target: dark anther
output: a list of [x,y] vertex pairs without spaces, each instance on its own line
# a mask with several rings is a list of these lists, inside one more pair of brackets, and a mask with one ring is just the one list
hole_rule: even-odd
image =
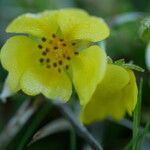
[[48,57],[46,60],[47,63],[51,61],[50,60]]
[[48,68],[50,68],[50,65],[45,66]]
[[68,61],[69,60],[72,59],[68,56],[66,57]]
[[42,51],[42,55],[45,55],[48,54],[44,51],[43,53]]
[[41,57],[39,61],[41,62],[39,63],[41,63],[45,62],[44,61],[43,57],[42,59]]
[[53,66],[56,67],[57,67],[57,63],[53,63]]
[[75,41],[74,43],[73,41],[72,46],[76,45]]
[[50,40],[49,43],[50,45],[52,42],[52,40]]
[[64,53],[63,55],[64,59],[66,57]]
[[55,38],[57,36],[54,34],[52,34],[52,37]]
[[49,49],[47,47],[45,51],[48,52],[49,52]]
[[62,60],[59,60],[58,64],[59,62],[59,65],[62,65]]
[[61,44],[64,46],[67,46],[66,43]]
[[74,52],[75,55],[78,55],[80,53],[78,52]]
[[46,40],[46,38],[44,37],[42,37],[42,41],[45,42]]
[[54,50],[58,49],[58,47],[56,46],[54,46]]
[[61,71],[61,69],[59,67],[58,70],[59,74]]
[[60,39],[61,42],[65,40],[64,39]]
[[69,69],[69,67],[70,66],[66,65],[66,69]]
[[38,48],[41,49],[43,48],[42,45],[38,45]]

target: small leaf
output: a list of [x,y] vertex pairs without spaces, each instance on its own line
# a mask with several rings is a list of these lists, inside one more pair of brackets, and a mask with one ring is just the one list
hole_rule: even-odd
[[113,61],[108,55],[107,58],[107,62],[108,64],[112,64],[113,62]]
[[140,29],[140,36],[143,41],[148,42],[150,41],[150,17],[148,18],[146,18],[142,21]]
[[125,64],[125,60],[124,59],[120,59],[116,61],[113,63],[117,65],[121,65]]
[[127,69],[135,70],[140,72],[144,72],[144,69],[134,64],[124,64],[121,66]]

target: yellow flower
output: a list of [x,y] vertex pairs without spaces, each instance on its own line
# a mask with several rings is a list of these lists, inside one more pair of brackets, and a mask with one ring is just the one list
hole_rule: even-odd
[[107,117],[111,117],[115,119],[116,120],[120,120],[125,114],[127,112],[131,115],[133,110],[134,110],[137,100],[137,95],[138,91],[137,89],[136,80],[133,71],[123,68],[123,67],[112,64],[108,64],[105,76],[104,77],[100,84],[98,84],[97,88],[93,95],[91,99],[83,109],[83,111],[81,114],[81,119],[84,123],[88,124],[95,121],[100,120],[101,120]]
[[88,15],[85,11],[78,9],[61,9],[63,10],[51,11],[47,11],[37,14],[26,14],[21,16],[17,18],[7,27],[6,31],[16,33],[22,33],[26,35],[20,35],[14,36],[7,40],[1,51],[1,61],[4,68],[9,72],[7,82],[12,91],[22,90],[29,95],[36,95],[40,93],[44,94],[47,97],[53,99],[59,99],[66,101],[70,98],[72,91],[72,83],[73,83],[82,104],[86,104],[95,90],[97,85],[103,77],[105,71],[106,65],[106,55],[104,51],[92,43],[105,39],[109,34],[109,30],[105,22],[100,18]]

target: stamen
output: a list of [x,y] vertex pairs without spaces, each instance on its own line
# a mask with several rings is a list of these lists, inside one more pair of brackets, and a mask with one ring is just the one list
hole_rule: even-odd
[[45,51],[48,52],[49,52],[49,49],[47,47]]
[[67,46],[66,43],[63,43],[62,46],[66,47]]
[[43,53],[42,51],[42,55],[46,56],[44,55],[48,54],[44,51]]
[[78,55],[80,53],[78,52],[74,52],[75,55]]
[[59,60],[58,64],[59,62],[59,65],[62,65],[62,60]]
[[68,71],[69,67],[67,64],[65,67]]
[[46,40],[46,38],[44,37],[42,37],[42,41],[45,42]]
[[57,63],[56,62],[52,64],[54,65],[52,66],[57,67]]
[[72,46],[76,45],[75,41],[74,43],[73,41]]
[[43,48],[42,45],[38,45],[38,48],[41,49]]
[[46,60],[47,63],[51,61],[50,60],[48,57]]
[[52,34],[52,37],[55,38],[57,36],[54,34]]
[[52,66],[48,65],[45,67],[49,68]]
[[58,47],[56,46],[54,46],[54,50],[58,49]]
[[63,39],[59,39],[61,42],[65,40]]
[[41,63],[45,62],[44,61],[43,57],[42,59],[41,57],[39,61],[41,62],[39,63]]
[[66,57],[68,61],[69,60],[72,59],[68,56]]

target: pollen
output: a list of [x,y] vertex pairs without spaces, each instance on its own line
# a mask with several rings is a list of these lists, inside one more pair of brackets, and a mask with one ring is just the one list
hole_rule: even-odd
[[68,40],[58,36],[58,35],[53,33],[51,36],[47,37],[42,37],[38,45],[38,47],[41,51],[40,58],[39,57],[39,62],[42,66],[47,68],[48,69],[53,68],[60,73],[63,71],[61,70],[68,70],[69,68],[69,61],[74,57],[80,53],[78,52],[77,52],[74,46],[75,44],[76,46],[76,42],[68,41]]

